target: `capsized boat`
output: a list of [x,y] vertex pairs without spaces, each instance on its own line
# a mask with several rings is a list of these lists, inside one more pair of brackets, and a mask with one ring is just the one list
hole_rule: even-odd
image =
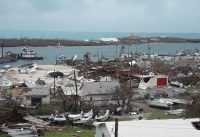
[[13,129],[15,130],[10,131],[12,130],[8,131],[8,135],[13,136],[11,137],[22,136],[26,136],[31,135],[33,131],[26,129]]
[[170,81],[170,85],[182,88],[183,87],[183,83],[181,83],[177,81]]
[[93,110],[89,111],[89,112],[82,115],[81,114],[80,121],[83,123],[87,123],[91,118],[92,120],[93,114]]
[[51,114],[51,118],[53,121],[54,122],[65,122],[66,120],[65,116],[63,115],[65,114]]
[[167,113],[175,115],[180,115],[184,113],[185,111],[185,109],[176,109],[178,110],[173,110],[167,111]]
[[158,99],[150,101],[147,102],[149,106],[153,107],[166,109],[170,109],[170,108],[174,103],[170,101],[166,100]]
[[37,129],[33,126],[29,129],[20,128],[14,129],[6,128],[1,131],[6,132],[7,132],[9,136],[10,135],[12,137],[23,137],[21,136],[26,137],[34,136],[34,137],[38,136],[37,133]]
[[80,118],[83,113],[83,112],[82,110],[80,114],[69,114],[68,116],[69,120],[76,121],[76,120],[80,120]]
[[1,78],[0,81],[0,87],[3,88],[8,88],[12,86],[12,82],[10,80]]
[[35,72],[38,67],[36,63],[29,63],[31,64],[27,64],[20,66],[19,71],[19,72],[24,73],[30,73]]
[[83,121],[87,119],[83,119],[86,118],[91,117],[92,114],[93,116],[93,110],[90,111],[86,113],[85,114],[82,110],[80,114],[69,114],[68,116],[69,120],[75,121],[80,120],[81,120],[81,117]]
[[102,121],[100,122],[106,121],[109,117],[109,110],[106,110],[104,114],[102,115],[96,115],[95,118],[97,121]]

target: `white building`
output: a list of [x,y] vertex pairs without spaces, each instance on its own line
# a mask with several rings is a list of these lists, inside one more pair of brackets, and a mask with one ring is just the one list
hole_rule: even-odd
[[38,104],[49,104],[50,102],[50,92],[48,87],[36,87],[30,90],[31,91],[26,92],[21,95],[23,98],[23,104],[27,105],[36,106]]
[[[200,130],[198,130],[200,122],[199,119],[184,119],[186,120],[180,119],[170,119],[166,120],[145,120],[125,121],[119,121],[118,126],[118,137],[200,137]],[[95,137],[114,137],[115,129],[115,122],[107,122],[103,123],[95,123],[96,129],[96,133]]]
[[142,81],[139,83],[139,87],[137,88],[142,89],[147,89],[149,86],[149,88],[163,86],[167,86],[168,84],[168,76],[162,75],[134,75],[135,77],[140,79]]
[[108,82],[102,81],[104,82],[100,81],[102,82],[84,82],[81,88],[80,89],[80,95],[83,101],[87,102],[91,102],[95,105],[99,105],[101,106],[105,105],[109,105],[109,104],[114,102],[113,98],[113,94],[115,90],[115,88],[120,86],[119,82],[117,81],[106,81]]

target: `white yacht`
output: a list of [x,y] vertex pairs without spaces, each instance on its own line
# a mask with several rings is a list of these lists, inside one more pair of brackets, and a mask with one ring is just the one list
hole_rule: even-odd
[[24,47],[22,50],[22,53],[19,54],[19,59],[28,60],[42,60],[43,58],[44,57],[37,56],[37,53],[31,50],[30,51],[28,47]]

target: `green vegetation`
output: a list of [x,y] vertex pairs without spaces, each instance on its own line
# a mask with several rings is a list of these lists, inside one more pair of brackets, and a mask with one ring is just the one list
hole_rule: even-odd
[[79,127],[73,126],[68,126],[70,127],[66,127],[64,130],[60,131],[56,130],[58,131],[49,131],[44,133],[44,136],[41,137],[74,137],[72,136],[77,137],[93,137],[95,136],[95,132],[93,128],[90,129],[86,128]]
[[146,119],[152,120],[153,119],[175,119],[180,117],[177,115],[175,115],[167,114],[166,110],[160,110],[156,109],[154,110],[150,110],[147,112],[152,114]]
[[196,90],[200,89],[200,82],[197,82],[196,84],[192,86],[187,88],[186,90],[189,91]]
[[4,133],[0,132],[0,137],[10,137],[5,133]]
[[[50,131],[44,132],[44,135],[40,137],[94,137],[95,135],[95,133],[94,128],[89,128],[91,129],[79,127],[73,126],[69,126],[67,127],[63,130]],[[10,137],[5,133],[0,133],[0,137]]]
[[[37,115],[49,115],[53,113],[54,112],[55,112],[54,106],[52,105],[53,106],[49,105],[42,105],[44,106],[40,106],[32,112],[33,116],[34,114]],[[29,113],[31,113],[30,111]]]
[[108,62],[115,65],[122,65],[123,63],[120,59],[116,59]]
[[193,94],[191,97],[192,103],[187,105],[186,108],[186,113],[187,117],[191,118],[195,118],[199,117],[200,113],[200,106],[199,108],[200,104],[200,93],[196,93],[198,94]]

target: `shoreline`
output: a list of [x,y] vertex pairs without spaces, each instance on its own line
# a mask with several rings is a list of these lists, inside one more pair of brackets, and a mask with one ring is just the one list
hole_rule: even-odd
[[111,41],[95,40],[90,40],[86,41],[80,40],[59,39],[39,39],[21,38],[20,39],[14,38],[10,38],[6,39],[4,38],[0,38],[0,43],[4,43],[4,47],[19,47],[23,46],[40,47],[49,47],[47,46],[56,47],[63,46],[67,47],[76,46],[99,46],[118,45],[122,45],[141,44],[162,43],[200,43],[200,38],[198,39],[185,38],[171,37],[160,37],[162,36],[148,37],[131,36],[127,37],[115,38],[119,41],[115,41],[109,40]]

